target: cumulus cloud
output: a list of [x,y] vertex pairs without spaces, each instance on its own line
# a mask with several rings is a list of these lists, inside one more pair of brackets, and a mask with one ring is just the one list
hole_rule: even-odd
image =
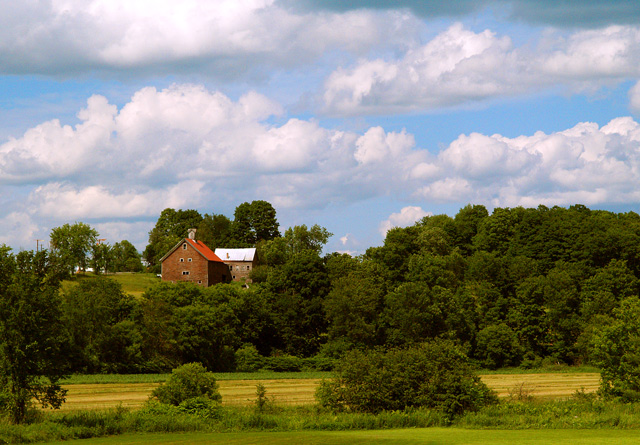
[[538,132],[531,136],[508,138],[498,135],[487,136],[476,134],[462,135],[439,154],[438,159],[444,172],[441,176],[417,189],[416,195],[426,200],[445,202],[481,202],[493,205],[508,206],[565,205],[578,202],[589,205],[605,203],[624,203],[637,202],[640,195],[637,191],[640,183],[640,125],[630,117],[616,118],[600,129],[596,123],[581,123],[567,130],[550,134]]
[[34,220],[29,213],[22,211],[16,211],[0,217],[0,245],[4,245],[14,246],[17,248],[36,249],[37,243],[42,246],[41,240],[44,240],[44,232]]
[[352,202],[399,189],[414,163],[427,162],[426,152],[417,150],[413,136],[403,132],[387,132],[378,126],[360,134],[324,128],[315,120],[289,119],[278,125],[267,123],[271,117],[282,115],[282,106],[252,91],[234,101],[225,95],[197,85],[181,84],[161,90],[149,87],[136,92],[128,103],[119,109],[102,96],[92,96],[77,114],[79,123],[72,127],[55,120],[43,123],[0,145],[0,184],[18,186],[29,198],[8,202],[14,207],[42,219],[60,221],[153,218],[164,208],[214,208],[229,202],[237,204],[248,194],[270,200],[278,208],[319,208],[336,201]]
[[131,218],[158,215],[165,207],[178,208],[188,208],[199,204],[203,183],[198,181],[186,181],[158,190],[152,190],[140,193],[133,191],[128,191],[121,193],[114,193],[105,187],[98,185],[90,186],[80,189],[70,184],[50,183],[36,188],[29,197],[29,205],[34,209],[35,213],[59,219],[80,219]]
[[606,84],[640,76],[640,28],[624,26],[612,26],[604,29],[580,31],[567,36],[555,33],[544,37],[535,48],[525,45],[516,47],[508,36],[500,36],[489,30],[474,33],[458,22],[423,45],[411,48],[400,58],[392,60],[363,60],[348,68],[339,68],[328,77],[324,84],[323,102],[327,112],[339,115],[374,114],[428,110],[467,104],[498,97],[511,96],[566,85],[575,91],[592,90]]
[[362,11],[317,14],[297,13],[276,4],[271,0],[226,0],[213,2],[198,0],[171,1],[85,0],[56,0],[45,2],[28,0],[21,2],[0,2],[0,43],[0,68],[1,72],[12,74],[40,73],[45,74],[64,74],[99,70],[126,72],[130,75],[142,72],[167,72],[184,71],[233,78],[258,68],[292,66],[311,61],[328,50],[364,51],[380,42],[403,41],[402,25],[416,20],[406,14],[384,14]]
[[431,212],[424,211],[421,207],[415,206],[409,206],[401,209],[400,213],[394,213],[390,215],[388,219],[380,223],[379,230],[383,238],[384,238],[389,230],[395,227],[406,227],[411,225],[423,218],[427,216],[432,216]]
[[[35,221],[50,227],[76,220],[99,224],[151,224],[163,208],[195,208],[210,212],[224,207],[231,209],[250,196],[270,201],[277,209],[318,209],[390,196],[417,203],[388,218],[378,229],[384,234],[390,227],[407,225],[428,214],[420,207],[432,203],[480,203],[492,206],[628,203],[640,201],[640,124],[630,117],[617,118],[602,127],[586,121],[566,130],[548,134],[542,132],[510,138],[501,135],[463,134],[435,154],[416,144],[414,136],[405,131],[389,131],[377,126],[355,132],[327,128],[314,119],[281,118],[282,106],[253,91],[236,100],[198,85],[175,85],[167,89],[143,88],[119,109],[102,96],[92,96],[78,115],[79,123],[72,127],[55,120],[43,123],[0,145],[0,185],[13,192],[3,194],[3,205],[8,214],[0,222],[0,228],[14,234],[24,226],[27,238],[40,237]],[[142,231],[135,243],[145,239],[146,231]],[[342,240],[351,247],[351,235]]]

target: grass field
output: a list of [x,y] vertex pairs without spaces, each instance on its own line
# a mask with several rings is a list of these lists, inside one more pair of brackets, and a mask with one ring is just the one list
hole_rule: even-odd
[[[537,374],[501,374],[482,375],[482,380],[502,397],[530,396],[542,400],[568,398],[577,391],[594,392],[599,386],[599,373],[539,373]],[[265,373],[264,375],[248,374],[244,377],[254,377],[240,380],[236,374],[220,374],[228,378],[218,380],[224,405],[250,405],[255,399],[256,384],[263,383],[267,390],[267,395],[272,398],[276,404],[289,405],[298,405],[314,403],[314,391],[322,378],[275,378],[276,373]],[[67,410],[112,408],[120,405],[130,408],[140,408],[148,398],[152,390],[169,375],[161,374],[154,379],[152,375],[139,382],[126,381],[107,383],[95,382],[68,384],[63,385],[68,391],[67,400],[62,409]]]
[[523,444],[530,445],[541,444],[612,445],[637,444],[640,440],[640,430],[613,430],[609,429],[597,430],[472,430],[456,428],[420,428],[418,429],[405,429],[331,432],[325,431],[224,433],[202,433],[138,434],[76,441],[80,444],[102,445],[111,444],[134,445],[141,444],[267,444],[379,444],[399,443],[404,444],[454,445],[490,444],[497,445],[510,445]]
[[[137,298],[141,296],[148,288],[161,281],[155,274],[147,273],[133,273],[121,272],[123,273],[108,274],[103,276],[117,281],[122,285],[123,291]],[[78,274],[71,279],[63,281],[61,287],[63,292],[83,280],[90,280],[96,278],[97,275],[90,273],[85,273],[83,274]]]

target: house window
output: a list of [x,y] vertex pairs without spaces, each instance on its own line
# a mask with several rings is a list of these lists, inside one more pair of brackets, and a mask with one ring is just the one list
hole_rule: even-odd
[[182,275],[190,275],[190,272],[188,271],[184,271],[183,270]]
[[192,258],[188,258],[188,262],[192,262]]
[[198,280],[198,284],[202,284],[202,280]]
[[180,258],[179,262],[180,260],[180,262],[184,262],[184,258]]
[[248,271],[249,269],[250,271],[251,266],[249,265],[246,266]]
[[239,269],[239,266],[236,265],[236,271],[240,270]]
[[236,276],[234,274],[233,279],[236,279]]
[[227,266],[229,267],[229,270],[233,270],[233,266],[231,265]]
[[187,245],[185,242],[182,247],[184,251],[185,250],[187,249]]

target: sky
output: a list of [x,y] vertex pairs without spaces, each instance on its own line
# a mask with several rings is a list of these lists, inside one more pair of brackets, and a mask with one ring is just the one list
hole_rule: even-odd
[[290,226],[320,224],[334,234],[324,250],[362,254],[368,247],[381,245],[388,228],[407,226],[430,214],[455,214],[467,204],[482,204],[488,208],[584,205],[617,212],[640,211],[640,3],[636,1],[479,0],[442,1],[380,0],[181,0],[0,0],[0,242],[20,251],[48,241],[51,229],[67,223],[87,222],[110,244],[126,239],[142,251],[162,209],[173,208],[233,216],[234,209],[243,202],[266,200],[275,207],[282,232]]

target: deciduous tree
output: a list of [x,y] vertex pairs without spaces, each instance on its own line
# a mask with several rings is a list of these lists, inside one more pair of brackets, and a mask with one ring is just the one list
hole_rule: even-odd
[[66,363],[64,349],[64,328],[62,324],[58,284],[51,271],[48,251],[41,251],[36,253],[24,251],[14,257],[6,247],[0,247],[0,361],[0,407],[8,414],[14,423],[19,423],[25,420],[29,407],[34,399],[44,406],[59,408],[65,399],[66,391],[62,389],[59,383],[65,372]]
[[77,222],[72,225],[68,224],[52,229],[50,239],[50,244],[52,249],[60,259],[67,269],[70,275],[76,267],[85,270],[90,260],[92,252],[98,236],[98,232],[85,223]]

